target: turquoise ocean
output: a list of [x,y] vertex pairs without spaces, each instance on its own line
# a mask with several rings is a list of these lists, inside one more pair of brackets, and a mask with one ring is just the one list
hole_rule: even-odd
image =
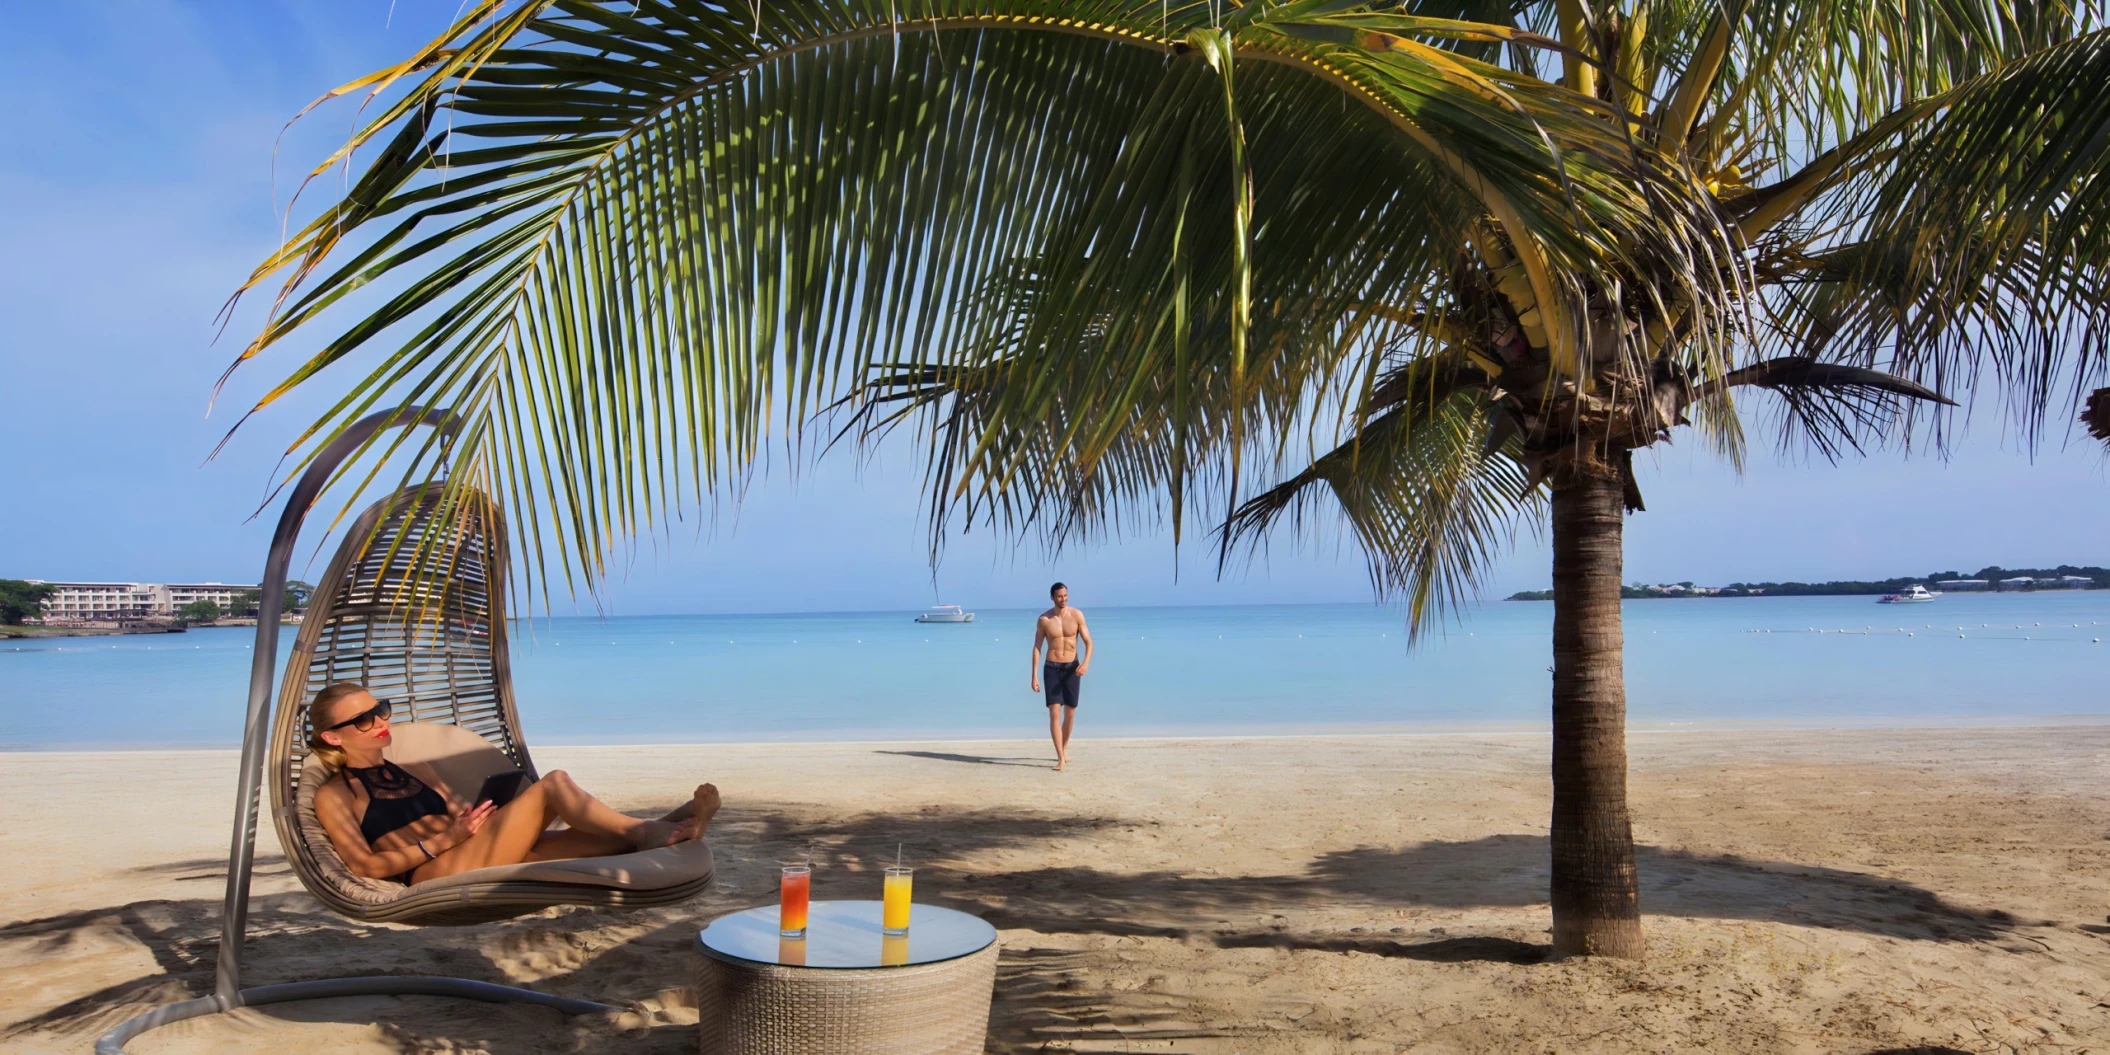
[[[1045,736],[1045,709],[1028,687],[1033,609],[981,609],[971,625],[917,625],[913,611],[539,619],[515,625],[515,679],[524,724],[536,743],[965,739]],[[1946,724],[2110,720],[2109,590],[2006,594],[1950,594],[1929,605],[1877,605],[1871,597],[1639,600],[1625,602],[1630,723],[1636,728]],[[1225,735],[1545,728],[1550,682],[1550,603],[1493,601],[1410,649],[1400,609],[1366,604],[1087,609],[1098,650],[1082,689],[1079,736]],[[0,751],[234,745],[239,739],[254,630],[229,627],[169,635],[0,642]]]

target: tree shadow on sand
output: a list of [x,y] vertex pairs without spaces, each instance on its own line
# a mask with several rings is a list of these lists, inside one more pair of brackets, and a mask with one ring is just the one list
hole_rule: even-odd
[[[224,856],[169,862],[132,868],[128,872],[145,878],[170,879],[181,882],[210,881],[216,884],[224,884],[227,860]],[[291,875],[290,867],[282,855],[258,855],[252,863],[252,879],[262,879]]]
[[[1362,905],[1375,910],[1543,906],[1548,886],[1546,839],[1542,836],[1502,835],[1461,842],[1430,842],[1399,849],[1360,848],[1323,854],[1295,874],[1200,876],[1170,872],[1112,872],[1076,866],[1015,871],[981,877],[968,890],[954,885],[960,899],[978,901],[992,923],[1042,932],[1182,937],[1194,930],[1224,931],[1259,913],[1301,908]],[[2002,911],[1981,912],[1949,904],[1929,890],[1883,877],[1822,867],[1641,847],[1643,910],[1651,915],[1769,921],[1927,941],[1987,941],[2012,929],[2013,919]],[[1519,963],[1520,951],[1504,944],[1480,958]],[[1218,940],[1280,945],[1277,938],[1234,938]],[[1433,954],[1456,958],[1458,946],[1444,945]],[[1414,955],[1386,944],[1390,955]]]
[[[1374,934],[1300,930],[1282,913],[1361,906],[1391,918],[1400,907],[1463,908],[1544,905],[1547,882],[1545,837],[1517,835],[1389,849],[1361,848],[1320,855],[1292,874],[1203,877],[1164,871],[1130,873],[1076,866],[992,871],[986,852],[1040,846],[1148,825],[1124,818],[996,810],[934,809],[905,814],[848,815],[786,808],[750,811],[720,842],[720,882],[686,913],[658,913],[664,925],[581,965],[560,989],[592,991],[592,977],[635,976],[686,955],[701,922],[727,911],[775,900],[775,861],[817,847],[815,896],[871,896],[862,888],[902,841],[919,850],[919,900],[975,912],[1009,933],[1001,958],[990,1031],[990,1051],[1037,1051],[1052,1041],[1141,1046],[1238,1037],[1188,996],[1154,989],[1116,991],[1099,984],[1108,950],[1059,948],[1033,940],[1032,933],[1201,940],[1219,947],[1355,952],[1434,963],[1535,964],[1544,959],[1550,947],[1511,935]],[[1656,915],[1777,921],[1931,941],[1990,941],[2013,925],[2004,915],[1959,908],[1918,887],[1854,872],[1643,848],[1644,908]]]
[[[694,1051],[693,1017],[670,1020],[656,1008],[665,989],[676,989],[675,1007],[685,1005],[688,976],[677,946],[694,935],[694,924],[584,908],[555,908],[488,926],[419,928],[351,922],[322,909],[306,892],[253,896],[245,954],[245,986],[327,977],[422,975],[465,977],[615,1004],[650,1003],[622,1016],[593,1015],[572,1019],[550,1009],[425,997],[349,997],[276,1004],[234,1012],[253,1030],[268,1030],[270,1021],[371,1024],[403,1051],[517,1049],[524,1028],[538,1037],[571,1037],[560,1049],[577,1053]],[[150,901],[70,913],[0,926],[0,946],[17,953],[63,955],[75,944],[128,936],[151,953],[156,968],[0,1027],[0,1041],[45,1040],[76,1037],[74,1045],[150,1008],[209,994],[213,984],[221,900]],[[658,983],[610,993],[608,974],[623,969]],[[694,903],[657,912],[662,917],[688,916],[698,910]],[[652,961],[643,972],[623,959]]]
[[[1366,953],[1421,961],[1526,964],[1542,958],[1547,947],[1504,935],[1376,934],[1300,928],[1291,919],[1300,912],[1362,908],[1391,921],[1402,908],[1455,909],[1544,905],[1548,848],[1542,835],[1517,835],[1327,852],[1279,875],[1198,875],[1169,871],[1124,872],[1079,866],[1005,868],[1005,854],[1148,828],[1150,820],[1005,809],[932,808],[889,815],[763,804],[729,807],[712,830],[719,870],[710,890],[682,906],[637,912],[562,907],[487,926],[414,928],[346,922],[298,891],[253,896],[244,982],[253,985],[327,975],[438,974],[489,980],[638,1008],[619,1023],[440,1000],[365,998],[282,1005],[242,1013],[289,1020],[381,1022],[408,1048],[444,1047],[471,1037],[502,1049],[519,1036],[518,1014],[550,1015],[533,1026],[584,1052],[688,1050],[693,1044],[690,946],[704,921],[775,899],[777,862],[815,852],[815,897],[873,897],[877,872],[903,843],[915,849],[920,900],[973,912],[1014,933],[1001,961],[991,1049],[1033,1050],[1053,1037],[1160,1042],[1228,1036],[1174,994],[1094,991],[1091,952],[1049,948],[1015,932],[1202,940],[1223,948],[1274,948]],[[1843,870],[1642,847],[1642,906],[1650,915],[1772,921],[1926,941],[1992,941],[2014,926],[2005,913],[1969,911],[1911,884]],[[210,991],[220,911],[219,861],[185,861],[153,867],[158,876],[200,880],[197,899],[138,902],[1,925],[0,938],[17,962],[98,941],[136,942],[151,953],[156,970],[65,1002],[0,1030],[0,1038],[97,1032],[149,1007]]]
[[1094,953],[1041,947],[1006,948],[1002,950],[990,1020],[988,1050],[994,1052],[1035,1052],[1070,1049],[1080,1042],[1103,1042],[1123,1050],[1182,1050],[1171,1046],[1178,1041],[1237,1037],[1250,1031],[1202,1021],[1207,1016],[1179,993],[1148,990],[1115,990],[1089,984],[1092,973],[1102,966]]
[[1051,758],[1016,756],[985,756],[922,750],[878,750],[876,754],[891,755],[972,764],[1012,766],[1046,769],[1052,768],[1054,764]]
[[[0,942],[19,960],[66,957],[100,942],[128,940],[149,951],[156,970],[107,986],[0,1028],[0,1038],[11,1039],[43,1029],[64,1032],[100,1031],[151,1007],[207,994],[211,989],[218,946],[220,896],[191,900],[153,900],[54,915],[0,926]],[[267,961],[291,939],[324,930],[358,941],[362,952],[380,929],[351,923],[325,911],[307,894],[252,895],[250,935],[245,946],[252,961]],[[385,968],[349,973],[391,973]]]
[[1543,962],[1551,946],[1495,937],[1465,937],[1416,942],[1408,942],[1366,937],[1340,937],[1312,938],[1282,933],[1251,933],[1218,937],[1216,944],[1223,948],[1273,948],[1335,952],[1356,952],[1380,956],[1442,963],[1491,962],[1519,965]]
[[[1036,845],[1091,833],[1121,820],[999,811],[957,810],[900,815],[830,815],[803,808],[729,808],[712,827],[719,872],[706,894],[681,906],[633,913],[562,906],[487,926],[422,928],[352,922],[326,910],[303,891],[252,894],[244,957],[246,986],[330,976],[418,974],[473,978],[616,1004],[687,991],[689,944],[704,921],[776,897],[776,864],[815,849],[824,868],[816,896],[876,896],[832,887],[850,875],[878,871],[903,840],[933,858]],[[140,946],[153,962],[139,974],[0,1026],[0,1040],[97,1033],[147,1009],[208,994],[213,984],[225,859],[201,857],[134,868],[139,876],[197,886],[196,898],[150,900],[93,908],[0,925],[0,944],[16,962],[71,954],[103,941]],[[435,998],[340,998],[242,1011],[242,1015],[295,1021],[387,1022],[410,1051],[429,1049],[417,1036],[476,1036],[485,1022],[504,1025],[482,1005]],[[657,1035],[673,1029],[693,1047],[693,1031],[661,1023],[582,1029],[572,1050],[652,1050]],[[259,879],[287,875],[285,859],[266,855],[257,860]],[[317,953],[316,933],[327,932],[326,953]]]

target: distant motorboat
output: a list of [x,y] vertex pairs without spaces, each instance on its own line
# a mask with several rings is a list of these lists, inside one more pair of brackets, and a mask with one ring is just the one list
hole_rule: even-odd
[[1900,593],[1883,595],[1879,598],[1877,603],[1891,604],[1900,603],[1919,603],[1932,602],[1941,595],[1936,592],[1931,592],[1921,585],[1915,584],[1905,591]]
[[964,611],[959,605],[936,605],[915,617],[915,621],[921,623],[971,623],[975,617],[974,613]]

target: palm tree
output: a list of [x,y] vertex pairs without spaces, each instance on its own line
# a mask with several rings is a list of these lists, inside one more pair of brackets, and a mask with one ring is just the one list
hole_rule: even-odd
[[1945,381],[2000,392],[2034,430],[2061,379],[2101,375],[2101,353],[2076,354],[2071,338],[2103,324],[2109,48],[2096,8],[1967,0],[1284,2],[1097,0],[487,0],[406,61],[336,90],[378,97],[375,116],[312,175],[370,156],[345,192],[259,266],[243,289],[278,286],[270,318],[237,364],[312,328],[327,336],[256,408],[363,351],[369,362],[290,450],[299,462],[376,406],[451,405],[462,424],[452,441],[387,439],[404,470],[498,493],[523,525],[529,579],[591,590],[615,550],[741,482],[776,435],[801,445],[823,420],[861,438],[910,426],[928,453],[933,536],[978,521],[1070,542],[1166,513],[1176,535],[1197,502],[1222,511],[1225,546],[1301,510],[1324,483],[1419,631],[1472,591],[1506,535],[1549,506],[1555,554],[1554,950],[1632,956],[1642,951],[1625,786],[1618,591],[1623,513],[1640,505],[1630,454],[1689,424],[1734,462],[1744,450],[1735,389],[1754,385],[1779,395],[1784,433],[1830,454],[1901,423]]

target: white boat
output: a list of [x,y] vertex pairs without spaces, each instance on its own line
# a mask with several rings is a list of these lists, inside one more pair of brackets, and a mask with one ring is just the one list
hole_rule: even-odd
[[915,621],[921,623],[971,623],[975,617],[974,613],[964,611],[959,605],[936,605],[915,617]]
[[1892,604],[1899,603],[1922,603],[1931,602],[1939,597],[1940,593],[1928,591],[1923,585],[1915,584],[1905,591],[1900,593],[1884,595],[1878,599],[1878,603]]

